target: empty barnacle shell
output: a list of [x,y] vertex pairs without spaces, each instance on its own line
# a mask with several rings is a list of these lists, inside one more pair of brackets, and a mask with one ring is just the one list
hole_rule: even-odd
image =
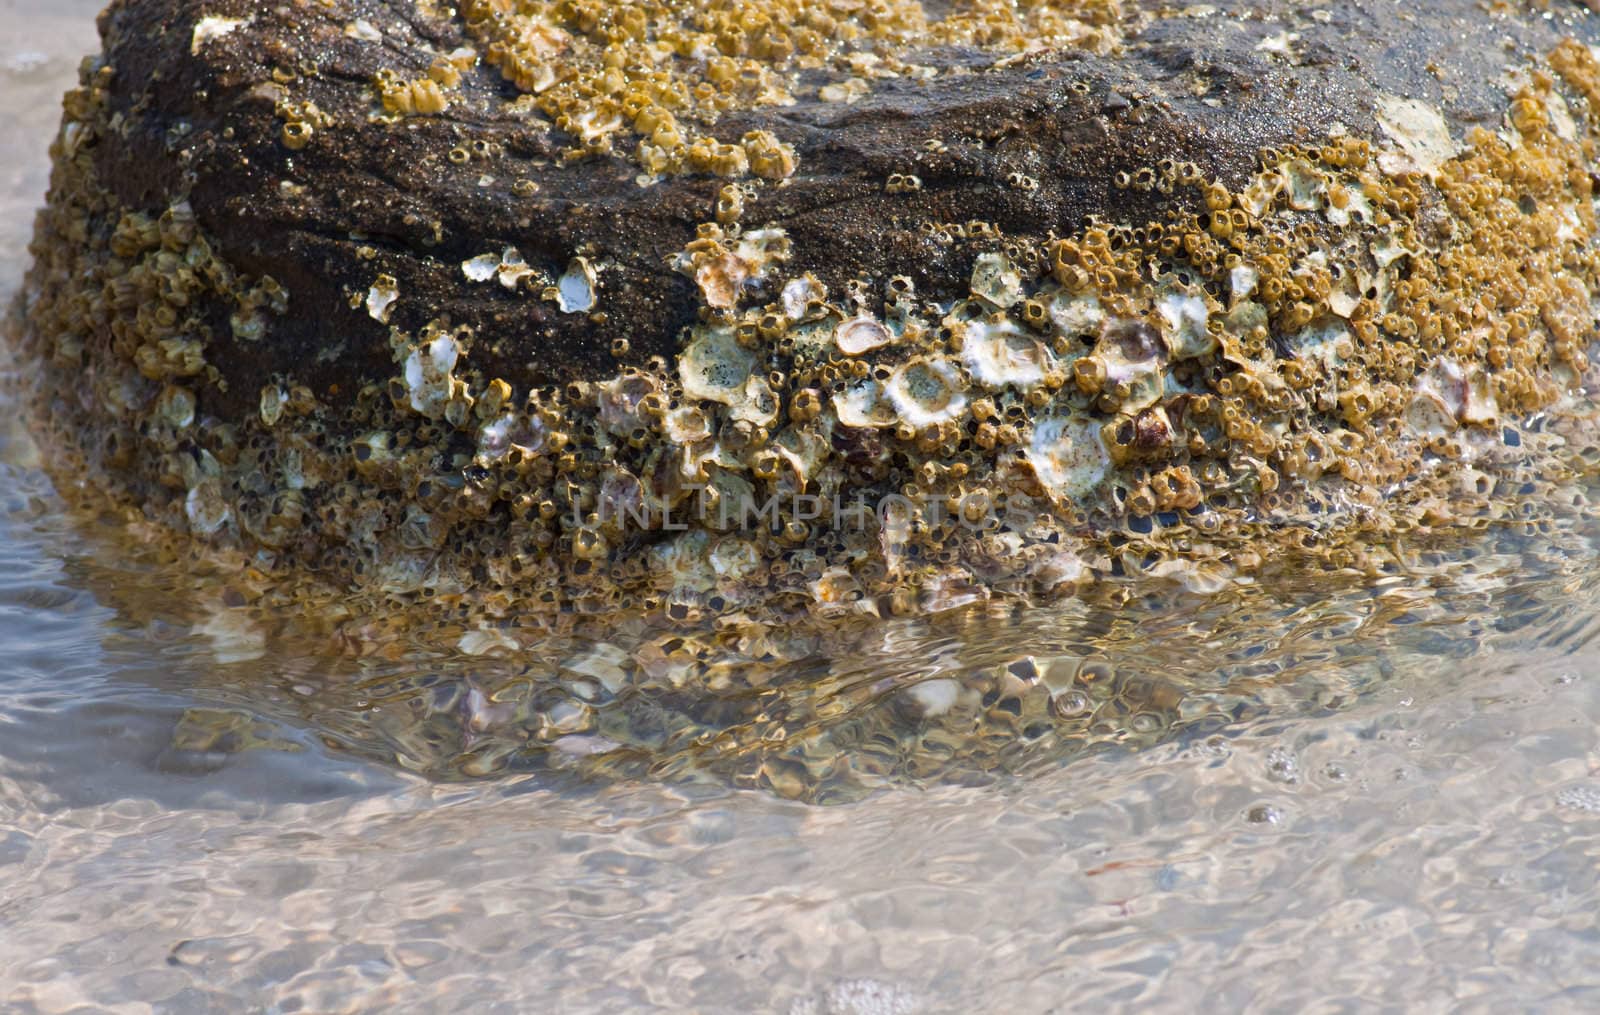
[[461,350],[456,337],[445,332],[426,344],[412,349],[405,360],[403,380],[410,407],[421,414],[435,418],[441,414],[461,383],[453,378],[452,373],[458,361]]
[[705,414],[698,406],[684,406],[672,410],[665,416],[664,429],[669,440],[680,446],[691,444],[706,439],[710,434],[710,423]]
[[1075,294],[1062,290],[1053,295],[1048,307],[1048,313],[1051,323],[1059,334],[1069,337],[1098,334],[1105,316],[1098,296],[1092,293]]
[[486,282],[496,278],[505,289],[515,289],[525,279],[539,275],[525,261],[516,246],[508,246],[498,255],[491,253],[482,254],[463,262],[461,266],[465,276],[472,282]]
[[388,323],[394,302],[398,299],[398,284],[392,276],[380,275],[370,287],[365,300],[366,309],[371,318],[382,323]]
[[696,267],[693,276],[707,305],[719,309],[730,309],[736,305],[740,289],[751,276],[748,265],[733,253],[725,253],[719,257],[707,260]]
[[287,393],[279,386],[275,384],[265,385],[261,390],[259,401],[259,411],[262,422],[269,427],[275,426],[282,415],[288,399]]
[[1050,364],[1050,355],[1039,340],[1003,315],[996,315],[994,319],[953,323],[952,332],[959,334],[962,360],[968,371],[978,383],[991,387],[1015,386],[1024,389],[1034,387],[1042,381]]
[[1458,428],[1456,413],[1437,390],[1429,388],[1419,388],[1413,395],[1405,411],[1405,423],[1417,436],[1428,438],[1447,436]]
[[1026,457],[1040,483],[1054,500],[1065,502],[1081,502],[1092,495],[1109,474],[1112,462],[1110,453],[1102,437],[1100,424],[1092,420],[1074,417],[1057,416],[1044,419],[1035,424]]
[[898,417],[895,407],[884,393],[882,387],[877,381],[870,379],[834,395],[832,401],[834,412],[840,424],[847,427],[864,428],[884,428],[896,425]]
[[785,283],[781,292],[781,300],[784,313],[791,321],[796,322],[810,318],[826,298],[826,289],[815,277],[809,273]]
[[576,257],[569,265],[566,272],[557,280],[557,300],[559,308],[565,313],[586,313],[593,309],[597,301],[597,273],[587,258]]
[[485,282],[494,278],[502,262],[502,256],[491,253],[485,253],[465,261],[461,265],[464,275],[469,281],[478,282]]
[[903,364],[894,371],[884,390],[897,413],[900,421],[914,427],[921,427],[955,419],[965,411],[967,402],[960,373],[950,361],[941,357],[917,357]]
[[970,280],[971,293],[999,309],[1009,308],[1022,300],[1024,293],[1022,277],[1008,257],[1004,253],[991,252],[978,255]]
[[840,323],[835,332],[835,342],[840,351],[849,356],[857,356],[895,341],[895,335],[882,323],[870,317],[859,316]]
[[154,407],[155,417],[174,429],[183,429],[193,423],[195,416],[196,402],[194,394],[187,388],[175,385],[169,385],[163,389]]
[[1163,337],[1172,357],[1180,360],[1205,356],[1216,349],[1216,339],[1209,329],[1209,307],[1203,295],[1174,291],[1164,295],[1157,301],[1157,309],[1164,324]]
[[685,395],[694,399],[703,399],[731,406],[737,405],[747,397],[748,384],[756,364],[756,354],[739,343],[732,328],[721,326],[701,328],[679,358],[679,372]]
[[478,433],[478,453],[490,461],[497,460],[514,449],[526,456],[536,455],[545,449],[548,439],[548,430],[544,423],[536,417],[531,418],[512,413],[506,413],[483,424]]
[[639,412],[641,405],[648,397],[658,392],[659,386],[656,380],[648,375],[640,373],[626,373],[611,380],[596,385],[597,399],[600,420],[607,429],[616,434],[627,434],[643,423]]

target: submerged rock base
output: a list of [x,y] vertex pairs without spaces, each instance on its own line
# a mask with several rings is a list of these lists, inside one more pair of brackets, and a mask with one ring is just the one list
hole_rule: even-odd
[[69,96],[29,278],[12,319],[28,414],[58,480],[89,484],[169,532],[281,574],[502,628],[540,615],[710,620],[729,638],[797,619],[932,613],[998,594],[1042,597],[1144,574],[1210,592],[1270,567],[1385,573],[1417,534],[1534,523],[1600,461],[1600,434],[1589,411],[1600,264],[1592,169],[1600,130],[1600,26],[1576,3],[1482,14],[1477,3],[1443,2],[1401,15],[1388,5],[1216,4],[1172,14],[1162,4],[1044,2],[1004,21],[959,12],[942,21],[903,1],[801,16],[767,3],[736,24],[712,10],[670,25],[652,6],[469,2],[459,11],[343,0],[304,10],[233,2],[125,0],[102,15],[105,49]]

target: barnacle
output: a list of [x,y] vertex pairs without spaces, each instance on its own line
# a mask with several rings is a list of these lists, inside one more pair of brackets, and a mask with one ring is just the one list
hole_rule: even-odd
[[[580,237],[560,252],[434,230],[433,280],[414,285],[377,237],[353,237],[363,272],[344,294],[391,354],[371,383],[339,391],[326,370],[284,358],[239,391],[227,391],[216,352],[268,359],[291,301],[288,287],[223,258],[186,201],[134,207],[99,180],[90,152],[117,130],[105,100],[109,71],[89,65],[56,145],[57,176],[23,310],[23,353],[50,379],[29,409],[91,475],[175,530],[453,609],[502,610],[534,596],[557,617],[657,611],[670,621],[720,616],[730,641],[781,609],[870,616],[972,603],[995,590],[1065,593],[1109,572],[1146,572],[1205,588],[1285,551],[1344,568],[1388,535],[1488,519],[1539,465],[1571,470],[1585,440],[1563,446],[1540,429],[1593,388],[1593,300],[1600,287],[1591,163],[1600,104],[1600,63],[1577,42],[1513,85],[1504,130],[1451,133],[1437,108],[1411,97],[1383,97],[1374,138],[1339,131],[1261,152],[1258,167],[1224,183],[1174,159],[1125,168],[1113,183],[1161,210],[1148,221],[934,221],[961,138],[935,139],[865,186],[887,185],[901,227],[935,259],[820,281],[830,256],[771,198],[799,185],[805,148],[786,124],[750,131],[738,113],[803,97],[862,101],[892,75],[918,81],[920,46],[954,44],[976,64],[1028,56],[1032,45],[1108,48],[1119,32],[1118,4],[953,5],[937,20],[919,4],[584,4],[469,0],[460,9],[475,46],[378,75],[361,98],[379,131],[439,126],[400,121],[469,98],[479,57],[524,94],[505,113],[545,126],[558,163],[610,153],[642,189],[663,172],[715,175],[681,183],[708,220],[667,262],[696,297],[672,356],[639,356],[641,335],[604,330],[621,258]],[[554,384],[494,330],[455,327],[429,299],[443,277],[513,313],[593,329],[606,366]],[[950,722],[1078,714],[1066,694],[1014,675],[996,680],[1015,713],[965,686],[930,685],[909,706]],[[515,154],[463,133],[439,172],[467,166],[474,194],[510,191],[510,214],[564,192],[532,186]],[[270,88],[285,144],[324,145],[339,125],[294,89],[291,73]],[[538,703],[540,737],[589,728],[587,712]],[[1049,169],[1005,165],[992,180],[1017,205]],[[741,679],[684,664],[680,645],[649,662],[686,680]],[[477,634],[468,646],[508,652],[498,638]]]

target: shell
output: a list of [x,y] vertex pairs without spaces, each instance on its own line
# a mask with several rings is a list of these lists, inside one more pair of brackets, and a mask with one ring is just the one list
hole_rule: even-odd
[[959,372],[953,364],[941,357],[917,357],[898,367],[888,381],[885,392],[903,422],[915,427],[920,427],[953,420],[966,411],[967,401]]
[[688,398],[709,400],[730,406],[738,405],[748,397],[748,384],[756,364],[756,354],[739,344],[731,328],[719,326],[702,329],[680,356],[679,370],[685,394]]
[[841,323],[835,331],[835,342],[841,352],[848,356],[856,356],[891,343],[896,340],[894,334],[882,323],[870,317],[859,316]]
[[568,269],[557,282],[557,301],[562,313],[585,313],[591,311],[597,303],[597,273],[586,257],[576,257],[569,265]]
[[1021,276],[1009,258],[1003,253],[992,252],[979,255],[976,260],[970,283],[971,293],[998,309],[1006,309],[1021,301],[1025,295]]
[[1042,420],[1035,425],[1027,456],[1036,476],[1054,500],[1079,503],[1093,495],[1110,472],[1112,464],[1110,453],[1102,438],[1100,425],[1092,420],[1069,417],[1053,417]]
[[1171,292],[1161,297],[1156,306],[1164,324],[1163,337],[1173,358],[1181,360],[1207,355],[1216,349],[1218,343],[1208,328],[1210,309],[1204,297],[1181,292]]
[[966,368],[978,383],[991,387],[1015,386],[1024,389],[1032,388],[1042,381],[1050,365],[1051,358],[1042,343],[1016,324],[1002,316],[996,320],[964,322],[951,326],[961,337],[961,355]]
[[461,349],[454,335],[445,333],[423,346],[412,349],[405,362],[403,378],[412,410],[434,418],[441,414],[459,383],[451,375],[459,359]]
[[1050,302],[1048,312],[1051,323],[1060,334],[1070,337],[1094,334],[1099,331],[1105,318],[1105,314],[1097,294],[1076,295],[1063,291],[1057,293]]
[[893,426],[899,421],[895,408],[885,396],[881,385],[875,381],[869,380],[834,395],[832,401],[835,414],[842,426],[858,428],[884,428]]

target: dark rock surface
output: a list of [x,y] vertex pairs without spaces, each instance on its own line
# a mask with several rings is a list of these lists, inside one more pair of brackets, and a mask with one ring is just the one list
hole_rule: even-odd
[[[667,264],[712,214],[722,179],[684,175],[641,186],[636,165],[618,156],[560,165],[567,139],[540,119],[507,111],[518,92],[482,62],[464,75],[458,100],[442,115],[372,123],[371,77],[385,67],[421,75],[432,56],[467,42],[459,19],[422,14],[417,4],[361,0],[268,7],[243,0],[119,0],[101,16],[121,140],[98,149],[100,175],[126,205],[158,213],[186,195],[221,256],[247,275],[271,275],[290,293],[291,305],[257,342],[232,337],[225,307],[214,307],[212,362],[227,382],[207,403],[223,417],[251,411],[264,378],[291,374],[325,397],[392,374],[387,327],[350,302],[381,273],[394,276],[403,295],[389,323],[412,332],[439,314],[493,338],[475,349],[474,364],[519,386],[604,374],[615,366],[613,339],[628,339],[627,362],[673,353],[699,302],[695,285]],[[1158,218],[1171,197],[1112,189],[1112,178],[1169,157],[1231,184],[1254,170],[1261,147],[1323,136],[1336,121],[1365,137],[1374,133],[1374,95],[1386,91],[1435,103],[1455,128],[1498,125],[1504,109],[1503,67],[1546,52],[1565,34],[1600,38],[1591,16],[1578,3],[1553,2],[1549,18],[1529,16],[1518,5],[1446,0],[1410,5],[1371,0],[1326,5],[1225,1],[1191,8],[1142,1],[1130,15],[1126,52],[1109,58],[1068,51],[927,84],[889,80],[854,105],[814,102],[729,115],[710,129],[720,139],[768,128],[799,151],[800,173],[783,185],[760,187],[742,217],[748,228],[780,223],[793,241],[792,273],[811,270],[832,287],[856,276],[910,275],[923,295],[945,300],[965,290],[971,253],[927,239],[921,222],[987,220],[1011,235],[1071,233],[1090,215],[1137,221]],[[605,262],[597,316],[561,313],[554,303],[462,281],[461,261],[509,245],[553,277],[578,253]],[[274,72],[334,120],[298,152],[283,145]],[[203,17],[249,18],[235,30],[195,46],[194,26]],[[913,172],[924,182],[920,192],[886,195],[885,178]],[[383,35],[381,47],[345,34],[358,17]],[[494,153],[452,164],[452,148]],[[511,192],[518,179],[539,185],[530,198]],[[1007,183],[1018,172],[1038,182],[1031,191]],[[972,53],[943,53],[945,63],[976,59]]]

